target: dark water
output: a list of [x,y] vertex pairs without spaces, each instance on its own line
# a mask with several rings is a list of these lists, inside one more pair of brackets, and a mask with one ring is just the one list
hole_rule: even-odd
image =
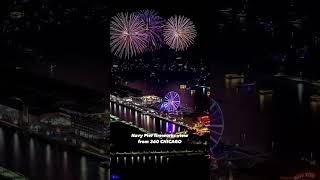
[[120,180],[130,180],[134,179],[145,180],[155,180],[159,179],[163,180],[186,179],[205,180],[209,180],[209,161],[204,157],[190,157],[184,156],[182,157],[178,157],[170,158],[169,162],[159,163],[155,163],[154,161],[146,159],[147,163],[143,164],[143,163],[132,165],[131,166],[129,161],[127,166],[119,166],[119,165],[111,167],[111,172],[112,176],[118,176]]
[[[225,125],[224,134],[221,140],[228,144],[244,144],[247,148],[262,152],[269,152],[274,148],[281,156],[286,155],[299,158],[304,156],[308,158],[313,151],[313,157],[317,156],[320,149],[317,144],[320,118],[319,113],[319,108],[310,101],[310,96],[316,94],[317,88],[309,83],[283,78],[272,77],[265,81],[258,80],[256,88],[242,88],[238,89],[234,86],[242,80],[236,79],[228,81],[222,77],[217,77],[213,88],[214,92],[214,98],[219,102],[224,114]],[[259,94],[259,89],[269,89],[273,90],[272,96],[267,94],[263,95]]]
[[316,87],[308,83],[291,80],[276,80],[275,82],[274,107],[273,130],[275,137],[279,143],[279,149],[283,154],[303,157],[304,156],[310,158],[310,154],[313,153],[313,158],[319,157],[320,148],[317,142],[319,137],[320,123],[319,109],[310,101],[310,97],[317,92],[318,87]]
[[100,162],[97,160],[80,154],[72,150],[63,149],[62,147],[29,137],[14,131],[7,129],[4,127],[0,127],[0,165],[11,170],[21,173],[33,180],[53,180],[57,179],[64,180],[105,180],[109,178],[108,174],[108,170],[100,167]]

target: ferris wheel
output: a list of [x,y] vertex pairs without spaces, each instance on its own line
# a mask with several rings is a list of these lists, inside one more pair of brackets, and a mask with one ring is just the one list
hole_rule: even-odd
[[224,130],[224,120],[223,113],[219,105],[215,100],[211,99],[210,100],[210,106],[209,110],[210,116],[210,150],[211,154],[213,154],[215,147],[218,145]]
[[178,93],[173,91],[170,91],[170,92],[166,94],[163,100],[160,108],[162,111],[169,112],[173,112],[177,110],[179,108],[180,104],[180,97]]

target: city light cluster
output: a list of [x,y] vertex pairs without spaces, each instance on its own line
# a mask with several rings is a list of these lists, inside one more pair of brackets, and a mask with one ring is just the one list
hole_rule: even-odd
[[197,34],[194,23],[189,18],[182,16],[175,15],[166,20],[159,15],[159,13],[153,10],[143,10],[131,13],[119,13],[112,17],[110,25],[110,41],[111,51],[116,57],[128,59],[144,52],[152,52],[161,48],[165,44],[176,51],[181,51],[185,50],[194,43],[194,40]]

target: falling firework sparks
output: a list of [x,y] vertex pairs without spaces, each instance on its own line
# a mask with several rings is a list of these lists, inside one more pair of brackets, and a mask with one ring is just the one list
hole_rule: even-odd
[[147,50],[149,51],[153,51],[161,48],[161,47],[163,43],[163,32],[164,22],[165,22],[163,18],[159,16],[157,12],[153,10],[143,10],[138,12],[139,17],[141,18],[144,23],[144,26],[145,32],[147,36],[148,42],[148,46]]
[[138,15],[134,14],[123,13],[119,13],[112,18],[111,22],[110,31],[110,36],[111,34],[110,40],[111,52],[117,56],[121,58],[129,58],[134,56],[145,51],[147,47],[147,42],[148,44],[147,38],[144,27],[144,22],[140,19]]
[[192,21],[189,19],[183,16],[176,16],[178,15],[174,16],[169,19],[164,27],[164,40],[167,45],[172,49],[177,50],[175,51],[180,51],[184,50],[194,43],[194,40],[197,34],[196,31],[195,27]]

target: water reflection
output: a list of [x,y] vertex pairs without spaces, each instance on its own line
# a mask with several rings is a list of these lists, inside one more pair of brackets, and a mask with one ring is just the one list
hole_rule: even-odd
[[166,122],[166,132],[169,132],[169,129],[168,122]]
[[46,158],[45,160],[46,164],[47,176],[51,178],[53,176],[52,171],[52,169],[51,164],[52,166],[51,158],[52,154],[51,151],[51,147],[48,143],[46,146],[46,150],[45,155],[46,153]]
[[131,156],[117,157],[113,157],[116,159],[111,159],[116,161],[116,164],[122,166],[122,165],[127,166],[128,166],[132,167],[141,164],[139,165],[148,164],[163,164],[163,162],[168,161],[168,158],[163,156],[151,155],[149,156]]
[[[3,129],[0,127],[0,154],[5,154],[5,148],[4,147],[5,141]],[[0,161],[2,164],[2,160],[3,161],[1,157],[0,156]]]
[[263,111],[264,110],[265,96],[266,95],[260,94],[259,97],[260,110]]
[[176,125],[174,124],[172,124],[172,133],[175,133],[176,131]]
[[[79,179],[106,179],[108,171],[106,170],[100,169],[100,161],[82,156],[73,150],[67,151],[62,146],[56,145],[50,145],[36,138],[32,138],[26,135],[13,132],[13,131],[0,126],[0,165],[21,173],[33,180],[56,179],[62,180]],[[79,171],[79,166],[80,164],[81,171]]]
[[46,164],[49,165],[50,165],[51,161],[51,147],[48,143],[46,146]]
[[100,180],[106,180],[106,170],[104,168],[100,167],[99,170],[99,172]]
[[116,114],[116,104],[114,104],[114,111]]
[[260,111],[264,111],[266,108],[272,104],[272,94],[270,93],[266,94],[268,93],[260,93],[259,96],[259,107]]
[[312,114],[312,118],[316,120],[320,119],[320,96],[316,95],[314,95],[310,97],[310,106]]
[[137,119],[138,114],[136,110],[135,113],[135,124],[137,124],[138,118]]
[[81,180],[87,180],[87,161],[86,157],[82,156],[80,162],[81,160],[80,165],[80,170],[81,176]]
[[315,113],[318,111],[320,103],[319,103],[315,101],[311,101],[310,103],[312,112]]
[[35,161],[35,144],[33,138],[30,138],[29,142],[29,146],[30,160],[31,162]]
[[150,127],[150,116],[148,115],[146,115],[146,122],[147,120],[146,126],[147,126],[149,131],[153,131],[152,130]]
[[194,96],[196,91],[192,89],[190,92],[190,95],[193,96]]
[[[110,169],[111,168],[107,169],[107,171],[105,175],[107,177],[106,180],[110,180],[111,173]],[[102,179],[102,178],[101,177],[101,179]]]
[[134,158],[135,157],[131,156],[131,164],[134,165]]
[[298,97],[299,104],[302,104],[303,98],[304,85],[302,83],[298,83],[297,85],[297,89]]
[[[145,114],[130,107],[128,107],[121,105],[117,105],[116,103],[112,102],[111,101],[111,106],[115,106],[115,109],[119,109],[118,113],[115,111],[111,111],[111,113],[117,116],[121,119],[132,123],[137,126],[147,130],[151,132],[164,133],[175,133],[184,130],[184,128],[179,125],[173,123],[162,119],[157,117],[152,116],[148,114]],[[132,117],[131,113],[134,113],[134,117]],[[124,110],[119,110],[122,109]]]
[[18,168],[20,165],[20,143],[18,134],[15,131],[13,138],[13,145],[14,161],[14,166]]
[[145,127],[144,120],[144,115],[142,113],[140,119],[140,124],[138,124],[142,127]]
[[66,172],[68,168],[68,154],[65,150],[63,153],[63,166],[64,172]]
[[244,83],[244,78],[242,77],[238,77],[240,75],[234,75],[237,76],[237,77],[226,77],[225,80],[225,86],[227,89],[232,88],[234,88],[238,86],[243,83]]
[[126,167],[127,164],[126,157],[124,157],[124,164]]
[[320,111],[320,101],[312,101],[311,103],[312,109],[314,113],[319,113]]
[[35,150],[36,152],[34,140],[33,138],[30,138],[29,143],[29,158],[30,156],[29,165],[30,171],[33,172],[36,170],[34,169],[36,160],[35,157]]

